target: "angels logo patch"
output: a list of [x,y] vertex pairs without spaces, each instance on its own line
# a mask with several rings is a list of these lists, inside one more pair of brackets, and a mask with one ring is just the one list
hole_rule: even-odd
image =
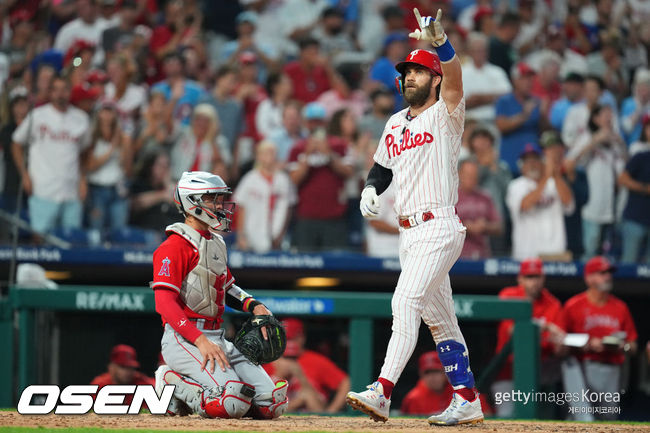
[[162,260],[162,265],[158,274],[158,276],[165,276],[170,277],[170,271],[169,266],[171,262],[168,258],[169,257],[164,257],[166,258]]

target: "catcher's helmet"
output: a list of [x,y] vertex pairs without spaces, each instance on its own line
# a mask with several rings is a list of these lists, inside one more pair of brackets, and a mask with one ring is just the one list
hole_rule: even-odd
[[398,63],[395,68],[401,75],[395,78],[395,83],[398,90],[402,95],[403,90],[405,71],[408,64],[414,64],[422,66],[428,69],[433,73],[442,77],[443,75],[440,62],[438,55],[430,51],[422,49],[416,49],[409,54],[404,61]]
[[[230,226],[236,203],[224,201],[232,192],[220,176],[206,172],[195,171],[193,172],[184,172],[181,177],[175,189],[174,198],[175,203],[179,211],[186,216],[191,215],[209,225],[211,229],[225,232],[230,231]],[[221,196],[223,196],[222,206],[219,209],[214,203],[211,207],[201,198],[206,194],[216,194],[215,201]]]

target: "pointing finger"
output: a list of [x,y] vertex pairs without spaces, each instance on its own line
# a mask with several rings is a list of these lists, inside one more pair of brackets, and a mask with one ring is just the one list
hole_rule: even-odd
[[442,10],[440,9],[438,9],[435,21],[440,22],[442,17]]
[[422,18],[418,9],[419,8],[414,8],[413,11],[416,18],[419,26],[421,27],[422,23]]

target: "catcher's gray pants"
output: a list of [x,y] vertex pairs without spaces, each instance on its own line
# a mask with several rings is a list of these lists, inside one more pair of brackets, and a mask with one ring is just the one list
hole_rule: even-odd
[[224,386],[227,381],[232,380],[245,382],[255,387],[255,396],[252,401],[259,406],[268,406],[272,404],[272,393],[275,386],[272,380],[261,366],[254,365],[246,358],[240,352],[232,343],[223,338],[224,330],[202,330],[203,334],[211,341],[222,348],[232,368],[227,368],[224,373],[215,361],[215,372],[209,372],[210,362],[202,372],[201,369],[202,359],[199,349],[175,331],[170,325],[166,323],[164,332],[161,342],[162,354],[166,363],[172,370],[197,382],[205,388],[216,388]]

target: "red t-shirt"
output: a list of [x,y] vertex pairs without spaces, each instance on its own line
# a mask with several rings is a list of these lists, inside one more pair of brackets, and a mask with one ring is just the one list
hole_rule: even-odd
[[[154,290],[164,289],[179,293],[185,278],[198,263],[199,254],[192,244],[180,235],[173,233],[156,249],[153,255],[154,278],[152,286]],[[231,287],[235,280],[227,267],[226,274],[217,277],[214,286],[217,290],[217,297],[215,301],[218,306],[218,313],[214,318],[198,314],[182,303],[179,296],[175,299],[182,309],[182,314],[171,317],[162,316],[163,324],[168,323],[184,337],[193,342],[200,332],[187,318],[199,318],[216,320],[221,324],[224,308],[224,297],[227,290]],[[209,238],[209,232],[204,232],[202,236]],[[187,331],[182,328],[189,328],[190,334],[186,336]],[[156,310],[160,310],[158,304]]]
[[[309,350],[305,350],[298,358],[298,362],[309,382],[320,395],[325,399],[329,399],[331,393],[336,390],[341,382],[349,376],[330,360],[322,354]],[[296,380],[290,381],[289,390],[290,395],[296,392],[300,389],[300,383]],[[273,376],[275,371],[273,363],[262,365],[269,376]]]
[[[477,190],[469,192],[458,189],[458,201],[456,206],[459,218],[463,221],[469,222],[478,220],[482,218],[489,222],[498,222],[500,218],[495,206],[490,196],[482,192]],[[461,257],[471,259],[476,259],[489,258],[491,254],[489,243],[489,238],[487,234],[478,235],[468,233],[461,253]]]
[[[539,298],[532,303],[532,316],[536,319],[542,319],[548,322],[556,324],[558,327],[562,327],[561,302],[546,289],[542,289]],[[500,352],[503,347],[511,337],[514,324],[514,320],[504,320],[500,322],[498,329],[496,352]],[[502,299],[523,299],[526,297],[524,288],[520,286],[513,286],[502,289],[498,296]],[[547,331],[543,331],[540,337],[541,354],[543,359],[553,354],[553,345],[550,340],[550,333]],[[513,355],[511,354],[505,364],[498,377],[504,380],[512,377],[512,365]]]
[[310,71],[305,70],[298,61],[294,61],[287,64],[284,69],[285,74],[287,74],[291,80],[293,85],[293,94],[292,98],[304,103],[314,102],[321,94],[330,89],[331,85],[325,68],[321,66],[316,66]]
[[[419,380],[415,387],[407,394],[402,402],[401,412],[406,415],[430,415],[442,412],[443,410],[447,408],[450,402],[454,391],[452,386],[449,383],[441,393],[437,393],[427,388],[423,380]],[[484,395],[480,394],[479,396],[484,414],[491,414],[492,410]]]
[[[261,138],[262,138],[257,130],[256,121],[256,117],[257,109],[260,103],[267,98],[266,92],[262,86],[257,85],[255,92],[250,95],[243,100],[244,122],[245,128],[241,136],[252,138],[256,144]],[[233,93],[237,93],[239,86],[238,86]],[[231,146],[235,146],[236,143],[231,143]]]
[[[106,372],[96,377],[91,381],[91,385],[98,385],[98,391],[103,387],[107,385],[111,385],[115,384],[112,379],[109,373]],[[135,372],[134,378],[130,385],[155,385],[155,380],[151,378],[140,372]],[[132,401],[133,395],[131,394],[126,394],[124,400],[124,405],[130,405]]]
[[[344,179],[337,175],[328,164],[317,167],[310,167],[307,175],[298,188],[297,216],[300,218],[319,219],[325,220],[339,218],[345,213],[347,206],[344,190]],[[297,162],[301,156],[306,157],[305,150],[306,140],[301,140],[292,147],[288,160],[289,164]],[[335,137],[327,137],[329,144],[332,151],[342,157],[346,156],[347,148],[345,141]]]
[[[627,333],[625,340],[629,342],[636,341],[638,336],[633,319],[626,304],[616,297],[610,294],[605,304],[601,306],[595,305],[587,298],[587,292],[583,292],[567,300],[564,306],[562,317],[564,330],[568,333],[587,333],[591,337],[601,338],[622,331]],[[622,353],[605,351],[601,353],[587,353],[581,354],[581,358],[606,363],[621,364],[625,361]]]

